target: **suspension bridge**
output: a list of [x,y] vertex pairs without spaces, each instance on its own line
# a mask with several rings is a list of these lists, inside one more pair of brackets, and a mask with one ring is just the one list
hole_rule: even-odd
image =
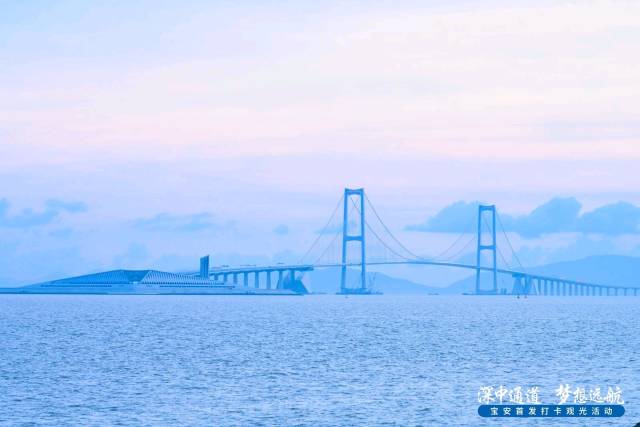
[[[324,227],[317,232],[317,237],[297,263],[256,266],[229,267],[225,266],[209,268],[209,256],[201,258],[200,271],[199,276],[259,289],[280,289],[285,280],[295,280],[297,276],[318,268],[340,268],[340,294],[363,294],[372,293],[367,283],[367,267],[389,265],[414,265],[435,266],[469,270],[475,273],[475,294],[482,295],[593,296],[637,296],[640,288],[587,282],[531,273],[520,262],[498,213],[495,205],[479,205],[476,218],[470,218],[470,224],[475,230],[464,231],[441,253],[432,257],[420,256],[409,249],[394,235],[378,213],[363,189],[350,189],[346,188]],[[475,246],[475,264],[459,262],[461,255],[468,253]],[[503,237],[510,263],[498,243],[498,236]],[[511,285],[504,283],[504,276],[511,277]],[[370,219],[365,213],[369,211],[373,214]]]

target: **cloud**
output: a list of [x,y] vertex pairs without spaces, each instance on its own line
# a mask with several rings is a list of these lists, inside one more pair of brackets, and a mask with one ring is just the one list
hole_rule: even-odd
[[207,212],[182,215],[174,215],[167,213],[161,213],[149,218],[140,218],[134,221],[134,227],[148,231],[190,232],[212,229],[228,228],[231,224],[221,225],[214,221],[214,216]]
[[629,203],[623,202],[606,205],[584,214],[580,219],[578,226],[579,231],[587,232],[609,234],[621,234],[636,233],[640,232],[640,208]]
[[57,199],[50,199],[46,201],[46,206],[50,209],[61,211],[71,212],[69,213],[85,212],[87,211],[87,207],[85,203],[81,202],[73,202],[65,201]]
[[579,215],[581,208],[581,204],[574,198],[555,198],[536,208],[526,216],[514,217],[507,215],[501,215],[506,231],[513,231],[518,233],[524,237],[536,237],[542,234],[577,231],[580,220]]
[[278,235],[285,235],[289,234],[289,228],[287,225],[281,224],[274,228],[273,232]]
[[59,216],[61,212],[75,213],[84,212],[88,209],[85,204],[81,202],[70,202],[54,199],[50,199],[45,203],[46,207],[41,211],[35,211],[29,207],[22,210],[17,214],[13,215],[9,215],[10,204],[8,200],[4,198],[0,200],[0,227],[23,228],[27,228],[46,225],[51,223]]
[[[505,214],[499,216],[506,231],[515,232],[526,238],[538,237],[544,234],[571,232],[591,233],[615,235],[640,233],[640,207],[624,202],[609,204],[581,214],[582,204],[574,198],[555,198],[537,207],[528,214],[520,216],[513,216]],[[476,227],[478,202],[470,202],[458,201],[444,208],[424,223],[407,226],[405,230],[427,232],[447,232],[451,233],[474,232]]]
[[405,229],[411,231],[436,232],[474,232],[479,202],[472,202],[468,203],[463,201],[458,201],[444,208],[431,218],[424,223],[406,226]]

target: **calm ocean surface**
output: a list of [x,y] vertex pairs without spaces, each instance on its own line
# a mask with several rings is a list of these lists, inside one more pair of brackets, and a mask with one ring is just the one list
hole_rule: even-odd
[[[436,425],[612,425],[631,426],[640,421],[640,346],[638,305],[640,298],[554,297],[534,298],[442,296],[358,296],[252,297],[216,296],[50,296],[0,295],[0,425],[215,425],[315,426]],[[561,419],[486,421],[477,416],[477,395],[480,385],[540,386],[542,401],[556,403],[554,391],[560,383],[589,386],[621,386],[626,404],[626,416],[606,421]]]

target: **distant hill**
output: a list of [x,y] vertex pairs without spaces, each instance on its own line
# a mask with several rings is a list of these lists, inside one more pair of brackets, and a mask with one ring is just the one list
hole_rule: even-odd
[[[372,285],[374,289],[385,294],[417,294],[440,293],[443,289],[429,287],[407,280],[390,276],[380,273],[369,272],[367,275],[367,283]],[[308,274],[308,278],[305,282],[311,292],[318,293],[335,293],[339,290],[340,284],[340,269],[336,268],[316,269]],[[348,278],[353,281],[357,276],[358,272],[356,270],[348,269]]]
[[540,274],[544,274],[582,281],[610,285],[636,287],[640,287],[640,258],[614,255],[608,255],[604,256],[593,256],[578,260],[551,264],[530,269],[530,270]]
[[[605,255],[601,256],[593,256],[573,261],[569,261],[528,268],[526,272],[598,284],[633,287],[640,287],[640,258],[615,255]],[[475,288],[475,275],[453,283],[441,293],[453,293],[472,292]],[[513,282],[510,277],[501,274],[499,287],[507,286],[510,291]],[[486,274],[483,278],[485,284],[489,278]]]
[[[614,255],[593,256],[578,260],[555,263],[541,266],[526,268],[527,272],[599,284],[635,287],[640,287],[640,258]],[[380,273],[367,273],[367,283],[372,283],[375,289],[386,294],[426,294],[430,293],[449,294],[469,293],[475,291],[475,275],[473,274],[466,278],[455,282],[444,288],[426,286],[407,280]],[[309,273],[308,279],[304,282],[309,284],[310,292],[327,293],[336,293],[340,284],[340,270],[336,268],[329,269],[319,269]],[[509,275],[499,275],[499,287],[506,287],[510,290],[514,280]],[[357,270],[349,270],[348,277],[354,280],[357,274]],[[483,283],[487,283],[491,279],[487,273],[482,276]]]

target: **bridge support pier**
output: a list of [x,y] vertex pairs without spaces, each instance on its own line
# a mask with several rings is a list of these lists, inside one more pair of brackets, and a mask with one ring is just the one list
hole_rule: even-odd
[[522,279],[522,275],[518,274],[513,274],[512,276],[514,280],[513,286],[512,289],[512,295],[518,295],[523,294],[524,288],[523,290]]
[[259,273],[261,272],[257,271],[254,274],[254,287],[257,289],[259,289],[260,285],[259,277]]
[[271,281],[271,271],[267,271],[266,274],[266,285],[267,289],[271,289],[272,286]]

